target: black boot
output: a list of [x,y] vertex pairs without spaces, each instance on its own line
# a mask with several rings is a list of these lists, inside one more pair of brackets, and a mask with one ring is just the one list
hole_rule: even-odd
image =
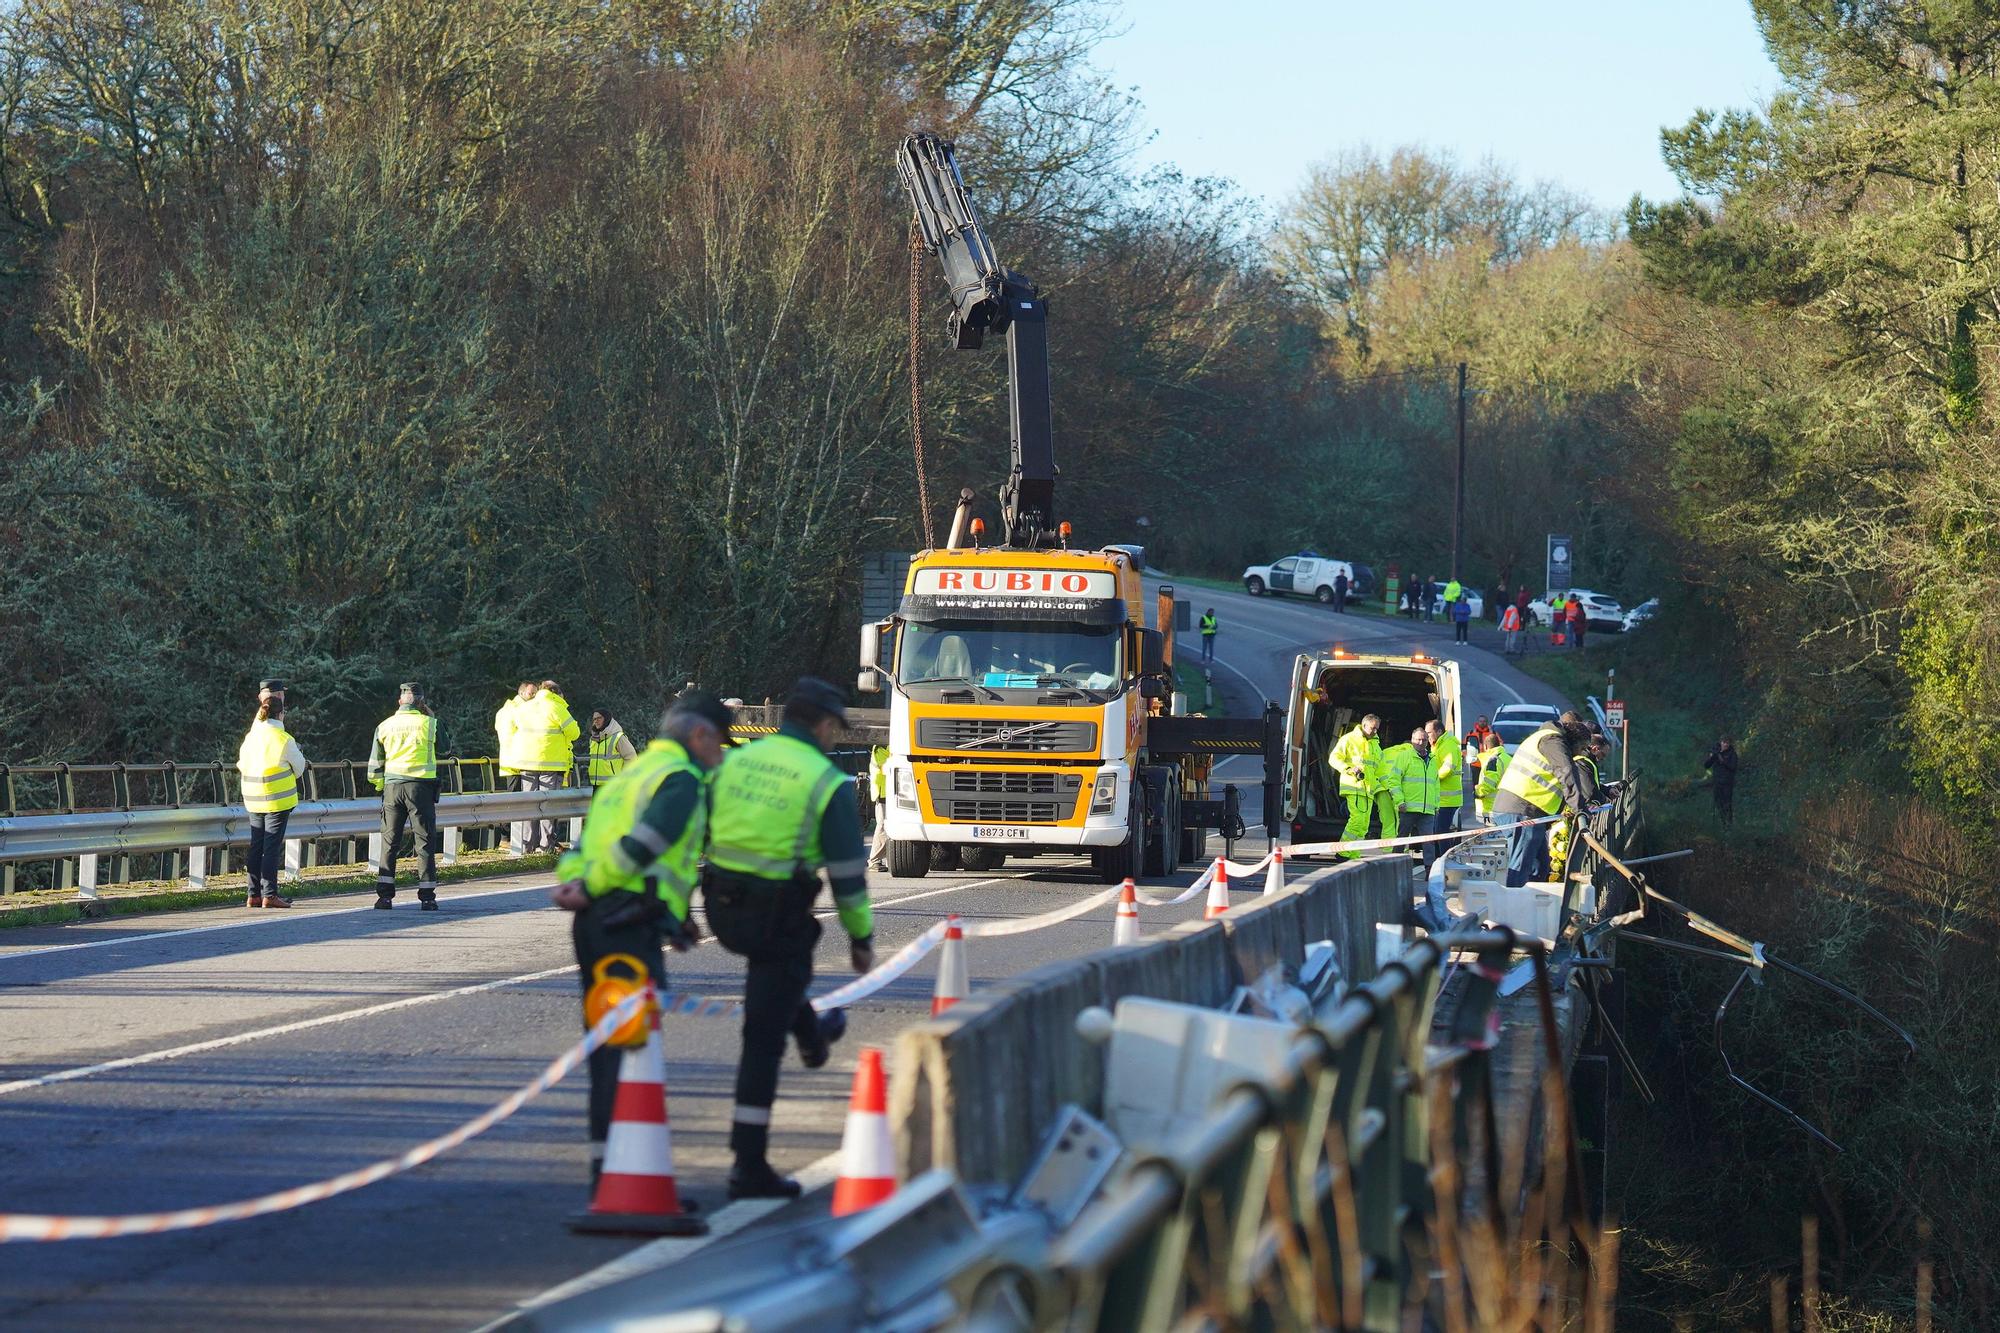
[[800,1183],[795,1179],[779,1175],[763,1157],[738,1157],[729,1175],[727,1187],[731,1199],[775,1198],[789,1199],[798,1197],[802,1191]]
[[846,1030],[847,1021],[844,1009],[833,1009],[817,1015],[817,1021],[811,1030],[795,1033],[801,1061],[807,1069],[822,1068],[830,1059],[831,1045],[841,1039]]

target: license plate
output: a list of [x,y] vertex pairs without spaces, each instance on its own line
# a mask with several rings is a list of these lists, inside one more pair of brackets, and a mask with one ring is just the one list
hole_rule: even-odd
[[1010,840],[1027,841],[1029,837],[1029,830],[1025,828],[1004,826],[973,826],[972,835],[975,840]]

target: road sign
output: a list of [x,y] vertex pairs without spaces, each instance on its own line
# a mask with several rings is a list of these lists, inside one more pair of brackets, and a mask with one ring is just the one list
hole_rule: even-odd
[[1573,543],[1567,535],[1550,533],[1547,538],[1546,590],[1551,593],[1567,591],[1570,586],[1573,575]]
[[1605,707],[1605,721],[1608,729],[1622,730],[1626,724],[1626,709],[1624,700],[1606,702]]

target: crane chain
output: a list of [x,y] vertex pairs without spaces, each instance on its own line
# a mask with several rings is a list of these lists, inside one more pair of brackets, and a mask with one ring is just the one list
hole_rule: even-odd
[[928,497],[928,486],[923,436],[921,380],[921,324],[920,268],[926,254],[921,233],[914,220],[909,229],[909,367],[912,439],[918,487],[921,520],[925,549],[935,549],[932,512]]

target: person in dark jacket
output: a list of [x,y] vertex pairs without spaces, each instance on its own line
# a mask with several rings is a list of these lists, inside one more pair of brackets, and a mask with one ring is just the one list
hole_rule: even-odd
[[1333,585],[1333,591],[1334,597],[1333,608],[1336,613],[1344,613],[1350,589],[1350,581],[1345,571],[1337,573]]
[[1734,791],[1739,765],[1739,756],[1729,736],[1721,735],[1704,760],[1703,768],[1710,772],[1713,797],[1718,816],[1724,825],[1733,825],[1733,807]]
[[1454,627],[1454,643],[1469,643],[1470,598],[1463,595],[1458,599],[1450,603],[1447,608]]

